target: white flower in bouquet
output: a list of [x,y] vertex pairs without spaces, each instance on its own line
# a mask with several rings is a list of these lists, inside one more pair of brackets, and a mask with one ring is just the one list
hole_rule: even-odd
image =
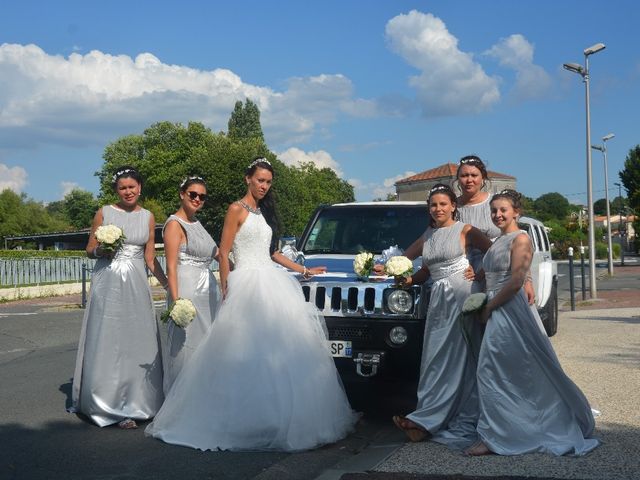
[[405,256],[394,256],[387,261],[385,265],[385,273],[392,276],[397,277],[407,277],[413,273],[413,265],[412,261]]
[[481,292],[482,293],[475,293],[466,298],[463,304],[462,311],[463,314],[468,314],[477,312],[481,310],[487,303],[488,299],[486,294]]
[[361,252],[355,256],[353,263],[354,271],[358,276],[363,277],[367,277],[370,275],[373,268],[374,261],[374,257],[372,253],[366,252]]
[[122,229],[114,225],[102,225],[97,228],[95,232],[96,239],[97,239],[101,246],[102,250],[109,252],[113,252],[122,246],[124,239],[126,238]]
[[196,315],[196,310],[191,300],[183,298],[179,298],[171,305],[172,306],[161,315],[161,320],[166,323],[170,318],[179,328],[184,328],[189,325]]

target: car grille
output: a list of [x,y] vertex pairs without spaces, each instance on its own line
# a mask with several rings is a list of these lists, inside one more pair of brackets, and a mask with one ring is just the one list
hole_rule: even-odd
[[363,341],[370,341],[372,338],[372,334],[370,329],[366,327],[334,327],[329,329],[329,340],[340,340]]

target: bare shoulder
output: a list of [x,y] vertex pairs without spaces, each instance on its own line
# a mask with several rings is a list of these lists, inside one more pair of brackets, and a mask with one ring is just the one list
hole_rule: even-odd
[[529,247],[531,246],[531,242],[528,234],[524,232],[521,232],[514,238],[513,243],[514,246],[519,246],[523,247],[525,246]]
[[227,212],[227,215],[232,215],[239,216],[242,211],[243,213],[244,209],[236,200],[229,205]]

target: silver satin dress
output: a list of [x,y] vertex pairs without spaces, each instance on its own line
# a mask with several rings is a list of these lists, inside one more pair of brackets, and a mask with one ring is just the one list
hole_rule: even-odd
[[122,228],[126,236],[125,245],[118,251],[113,259],[103,257],[96,262],[91,281],[90,295],[83,320],[73,381],[71,411],[84,414],[101,427],[116,423],[126,418],[145,420],[152,418],[161,406],[163,400],[162,383],[162,370],[158,330],[144,260],[144,247],[149,237],[150,212],[144,209],[132,212],[123,211],[106,205],[102,210],[104,218],[103,225],[113,224]]
[[188,242],[181,245],[178,254],[177,276],[178,280],[178,296],[192,301],[196,309],[196,316],[186,328],[178,327],[170,320],[164,329],[163,356],[164,377],[163,388],[166,395],[183,366],[189,359],[204,336],[212,322],[219,303],[220,293],[217,282],[210,267],[218,246],[199,221],[190,223],[172,214],[165,224],[165,229],[168,222],[177,221],[184,230]]
[[[491,217],[490,206],[491,194],[485,200],[477,204],[458,205],[459,220],[465,224],[469,224],[480,230],[484,234],[493,242],[501,233],[499,229],[493,223]],[[468,254],[469,260],[475,272],[478,272],[482,267],[482,261],[484,254],[480,249],[470,248]]]
[[[457,222],[450,227],[427,229],[423,251],[423,261],[429,269],[433,282],[426,320],[420,377],[418,388],[418,408],[407,417],[427,430],[433,435],[431,439],[455,448],[464,448],[475,441],[478,404],[476,385],[476,364],[464,338],[458,318],[465,299],[477,288],[475,284],[465,279],[463,273],[469,264],[461,244],[461,232],[466,224]],[[480,327],[471,332],[476,342],[480,342]]]
[[[493,452],[503,455],[515,455],[533,452],[541,452],[562,455],[567,454],[584,455],[599,445],[599,440],[591,438],[595,423],[589,403],[581,391],[564,372],[535,310],[529,308],[524,291],[520,290],[514,297],[493,311],[487,324],[481,346],[477,373],[480,411],[478,426],[478,435]],[[511,245],[517,235],[525,232],[517,231],[499,237],[485,255],[484,262],[488,297],[493,298],[511,278]]]

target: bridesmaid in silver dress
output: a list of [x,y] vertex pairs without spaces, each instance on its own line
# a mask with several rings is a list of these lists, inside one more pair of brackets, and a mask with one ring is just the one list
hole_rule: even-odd
[[[155,220],[152,214],[138,205],[142,184],[142,177],[132,166],[118,168],[113,176],[113,187],[119,199],[118,204],[101,207],[94,218],[86,251],[89,256],[97,259],[92,277],[90,295],[83,321],[73,382],[71,411],[84,414],[100,427],[117,424],[122,428],[137,428],[136,420],[147,420],[153,417],[163,402],[162,372],[157,325],[145,265],[164,286],[168,282],[155,256],[154,237]],[[115,225],[123,230],[126,237],[123,247],[110,255],[97,240],[94,232],[100,225]]]
[[480,412],[477,430],[480,440],[466,452],[470,455],[483,455],[491,452],[503,455],[515,455],[533,452],[584,455],[596,448],[599,442],[591,437],[595,424],[590,405],[581,391],[564,372],[536,312],[528,306],[522,287],[532,258],[532,248],[528,235],[518,228],[517,219],[521,211],[520,195],[512,190],[504,190],[491,199],[492,220],[502,233],[485,255],[484,264],[489,301],[481,313],[481,320],[487,323],[481,346],[477,374]]
[[180,371],[197,347],[212,323],[219,301],[220,294],[216,279],[209,268],[218,250],[215,242],[196,217],[197,212],[201,210],[207,198],[207,192],[204,180],[197,176],[191,176],[184,179],[180,187],[181,206],[165,223],[163,235],[165,248],[168,285],[168,301],[172,302],[179,298],[190,299],[196,308],[196,316],[186,328],[177,327],[172,321],[168,322],[166,348],[163,348],[163,359],[164,375],[163,388],[166,395]]
[[[488,172],[483,161],[477,155],[468,155],[460,159],[456,175],[457,181],[461,194],[457,199],[460,216],[460,221],[472,225],[477,228],[493,242],[500,234],[500,230],[492,223],[489,203],[490,199],[489,193],[485,189],[488,181]],[[482,263],[483,253],[477,249],[472,249],[469,253],[469,260],[475,272],[482,271]],[[530,305],[535,302],[535,294],[530,274],[529,274],[524,286]]]
[[[393,418],[395,424],[406,433],[411,441],[420,441],[431,435],[433,440],[459,448],[471,445],[476,438],[475,431],[478,407],[475,383],[475,362],[464,338],[458,319],[462,305],[471,292],[474,284],[463,275],[469,264],[466,253],[471,248],[477,248],[484,252],[492,243],[476,228],[457,220],[456,196],[448,185],[438,184],[430,190],[428,201],[429,209],[432,219],[431,228],[427,230],[423,247],[423,262],[434,281],[432,287],[425,327],[422,362],[418,390],[418,408],[406,417],[397,416]],[[406,280],[408,285],[424,281],[427,274],[425,267]],[[480,331],[478,327],[473,334],[479,338]]]

